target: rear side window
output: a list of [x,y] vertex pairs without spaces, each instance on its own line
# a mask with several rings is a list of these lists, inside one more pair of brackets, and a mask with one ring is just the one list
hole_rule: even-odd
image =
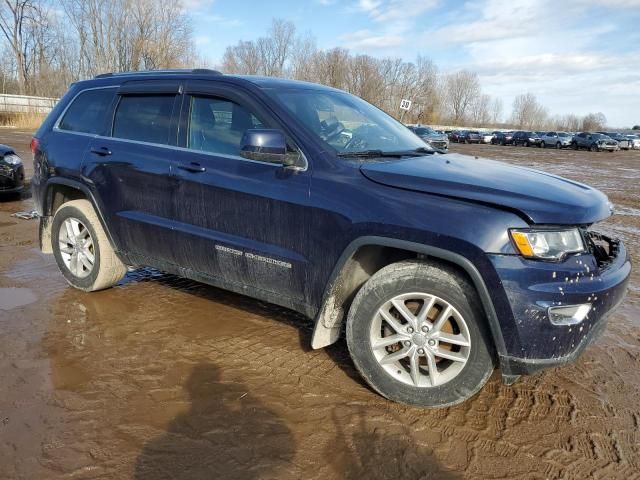
[[115,95],[116,89],[112,88],[101,88],[103,89],[88,90],[81,93],[74,99],[64,115],[58,126],[59,129],[67,131],[94,134],[101,134],[105,125],[105,117]]
[[170,125],[175,95],[147,95],[141,96],[127,95],[121,97],[115,115],[113,129],[113,137],[160,144],[169,144]]

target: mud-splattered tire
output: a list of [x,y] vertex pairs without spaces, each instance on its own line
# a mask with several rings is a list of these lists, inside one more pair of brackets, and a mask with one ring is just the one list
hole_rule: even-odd
[[[116,284],[123,278],[127,271],[126,267],[117,256],[110,243],[91,203],[86,200],[73,200],[60,206],[53,216],[51,241],[54,256],[61,272],[69,284],[78,289],[89,292],[108,288]],[[78,253],[90,241],[90,247],[85,250],[86,254]],[[78,248],[75,240],[82,236],[85,241],[77,240]],[[71,258],[75,254],[75,264]],[[83,257],[78,261],[78,255]]]
[[[462,402],[477,393],[490,377],[494,369],[494,355],[482,308],[474,287],[464,276],[445,266],[414,260],[396,263],[383,268],[370,278],[357,294],[349,311],[346,328],[346,334],[349,351],[357,369],[370,386],[386,398],[406,404],[430,407],[445,407]],[[388,360],[380,361],[390,355],[403,355],[400,350],[414,353],[390,365]],[[381,354],[379,345],[395,340],[399,329],[405,329],[397,344],[384,347]],[[439,318],[447,316],[447,304],[452,312],[444,328],[437,329]],[[409,312],[402,315],[395,307],[398,297]],[[410,328],[413,321],[402,323],[412,312],[417,322]],[[422,305],[410,303],[412,297],[423,298]],[[441,358],[439,354],[454,355],[455,361]],[[439,338],[437,347],[428,347],[434,338]],[[447,344],[446,338],[456,341],[464,346]],[[428,317],[420,324],[424,306]],[[444,376],[449,368],[454,368],[454,375]],[[459,356],[467,358],[461,368]],[[430,372],[435,364],[433,380]],[[444,306],[439,311],[438,302]]]

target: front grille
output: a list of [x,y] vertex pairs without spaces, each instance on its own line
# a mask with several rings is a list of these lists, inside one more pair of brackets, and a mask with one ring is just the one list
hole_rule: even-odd
[[612,263],[619,253],[620,240],[614,239],[594,231],[584,230],[584,236],[587,243],[587,247],[594,257],[600,270],[605,269]]
[[0,175],[8,177],[13,178],[13,170],[11,166],[4,164],[0,164]]
[[442,149],[447,148],[447,142],[443,141],[436,141],[432,140],[429,142],[433,147]]

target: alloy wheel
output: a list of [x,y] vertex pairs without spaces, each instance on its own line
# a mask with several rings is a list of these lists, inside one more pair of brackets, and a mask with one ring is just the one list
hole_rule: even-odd
[[65,265],[73,275],[79,278],[84,278],[90,275],[93,270],[95,262],[95,248],[93,239],[87,227],[77,218],[69,217],[64,220],[60,229],[58,237],[60,250],[60,254]]
[[369,336],[370,343],[374,356],[385,372],[393,378],[411,386],[428,388],[441,385],[454,379],[463,369],[469,358],[471,347],[469,329],[462,315],[448,302],[436,296],[424,293],[407,293],[398,295],[386,302],[379,308],[371,325]]

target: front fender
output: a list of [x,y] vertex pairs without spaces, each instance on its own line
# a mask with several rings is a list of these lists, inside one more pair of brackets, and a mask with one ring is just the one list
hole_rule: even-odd
[[[487,259],[487,271],[484,277],[480,273],[479,268],[467,258],[457,253],[437,247],[403,240],[376,236],[363,236],[351,242],[341,255],[331,275],[330,280],[324,294],[321,308],[316,318],[312,342],[312,348],[316,349],[330,345],[338,340],[345,316],[338,293],[344,281],[343,275],[350,260],[360,248],[371,245],[375,246],[390,247],[438,259],[455,265],[466,272],[476,288],[484,310],[498,355],[502,357],[506,350],[501,328],[494,304],[494,300],[490,294],[485,278],[490,271],[490,263]],[[494,288],[494,298],[504,290]],[[499,278],[491,278],[491,283],[499,282]]]

